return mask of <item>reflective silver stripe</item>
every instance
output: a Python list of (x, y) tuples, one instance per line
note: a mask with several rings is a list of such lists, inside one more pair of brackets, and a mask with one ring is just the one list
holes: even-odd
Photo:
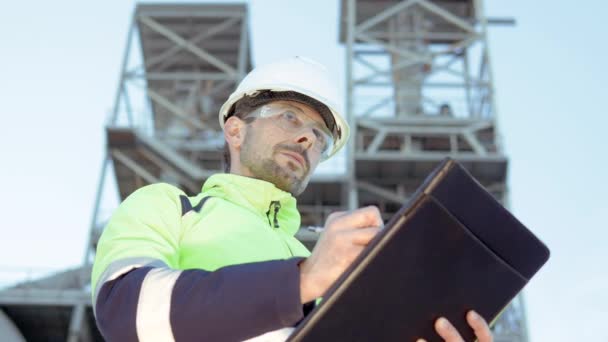
[(137, 333), (139, 341), (174, 341), (170, 320), (170, 313), (172, 293), (175, 284), (181, 272), (168, 268), (157, 268), (149, 271), (143, 281), (139, 297), (137, 309), (136, 324)]
[(104, 271), (99, 278), (96, 285), (93, 300), (94, 305), (93, 306), (94, 313), (96, 316), (96, 307), (99, 291), (105, 282), (111, 281), (128, 272), (133, 269), (145, 266), (162, 267), (169, 268), (165, 263), (157, 259), (146, 257), (136, 257), (132, 258), (127, 258), (118, 260), (111, 263)]
[(284, 328), (278, 330), (272, 331), (244, 341), (245, 342), (282, 342), (287, 340), (287, 339), (296, 328)]

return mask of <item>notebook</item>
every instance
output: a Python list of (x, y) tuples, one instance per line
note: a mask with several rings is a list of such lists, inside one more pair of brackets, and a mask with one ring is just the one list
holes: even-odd
[(434, 322), (440, 315), (448, 318), (466, 341), (475, 341), (475, 336), (464, 316), (472, 308), (490, 322), (494, 320), (549, 258), (549, 249), (474, 179), (463, 166), (447, 157), (430, 174), (407, 203), (391, 219), (355, 261), (327, 292), (321, 302), (298, 326), (288, 341), (416, 341), (419, 337), (430, 341), (444, 341), (435, 333)]

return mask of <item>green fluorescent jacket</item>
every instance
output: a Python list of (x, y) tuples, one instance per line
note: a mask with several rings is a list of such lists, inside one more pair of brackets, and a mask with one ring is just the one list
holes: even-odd
[(126, 199), (113, 216), (99, 240), (92, 278), (92, 288), (96, 289), (101, 273), (112, 263), (121, 259), (146, 257), (160, 260), (170, 267), (176, 269), (200, 268), (210, 271), (229, 265), (288, 258), (296, 256), (307, 257), (311, 253), (294, 236), (300, 227), (300, 216), (296, 206), (296, 200), (291, 194), (277, 188), (271, 183), (252, 178), (230, 174), (216, 174), (208, 179), (197, 196), (188, 198), (194, 208), (204, 197), (211, 196), (200, 212), (189, 210), (182, 217), (182, 207), (180, 196), (185, 196), (184, 192), (170, 184), (154, 184), (139, 189)]

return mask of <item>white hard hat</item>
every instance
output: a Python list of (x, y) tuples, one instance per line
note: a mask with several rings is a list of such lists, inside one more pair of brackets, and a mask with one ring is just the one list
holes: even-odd
[[(331, 79), (325, 66), (308, 58), (298, 56), (257, 67), (244, 78), (220, 109), (219, 116), (219, 121), (222, 128), (231, 113), (231, 109), (236, 102), (245, 96), (254, 96), (263, 91), (270, 91), (278, 94), (282, 92), (297, 93), (317, 101), (328, 108), (334, 121), (332, 127), (328, 127), (334, 135), (334, 142), (332, 151), (328, 154), (326, 159), (332, 156), (343, 147), (348, 139), (350, 129), (342, 114), (341, 99), (336, 84)], [(329, 118), (323, 117), (327, 125)], [(320, 113), (322, 117), (325, 113)]]

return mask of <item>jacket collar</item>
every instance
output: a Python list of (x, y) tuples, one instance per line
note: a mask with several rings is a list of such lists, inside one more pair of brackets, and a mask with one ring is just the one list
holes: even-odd
[(267, 219), (270, 226), (274, 227), (274, 215), (277, 201), (279, 204), (276, 217), (278, 222), (279, 228), (292, 235), (298, 231), (301, 222), (300, 215), (297, 209), (297, 201), (291, 194), (278, 188), (273, 184), (269, 182), (249, 177), (225, 173), (219, 173), (211, 176), (204, 184), (202, 190), (205, 195), (215, 197), (219, 197), (262, 215)]

